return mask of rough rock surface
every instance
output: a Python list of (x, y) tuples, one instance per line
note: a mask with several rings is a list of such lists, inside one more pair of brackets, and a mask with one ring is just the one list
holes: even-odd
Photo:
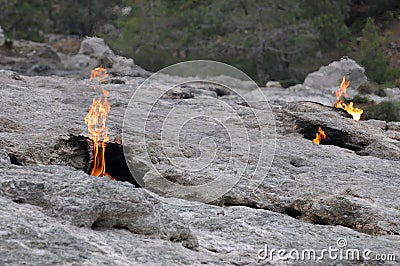
[(318, 71), (309, 74), (306, 78), (303, 84), (306, 86), (318, 89), (336, 87), (339, 82), (339, 85), (343, 76), (347, 76), (347, 78), (351, 80), (351, 85), (355, 88), (367, 82), (367, 77), (365, 76), (365, 72), (364, 68), (358, 65), (354, 60), (347, 58), (343, 58), (339, 61), (336, 61), (326, 66), (321, 67)]
[(373, 101), (377, 103), (379, 103), (383, 101), (400, 101), (400, 88), (387, 88), (383, 90), (385, 96), (382, 95), (380, 96), (373, 94), (368, 94), (362, 96), (369, 98), (368, 99)]
[[(274, 85), (274, 83), (269, 83), (265, 88), (261, 88), (266, 99), (283, 102), (308, 101), (317, 102), (329, 106), (333, 106), (333, 104), (336, 100), (334, 92), (339, 88), (343, 76), (346, 76), (351, 82), (349, 89), (347, 91), (350, 98), (354, 97), (357, 93), (356, 89), (363, 83), (367, 82), (367, 78), (364, 73), (364, 69), (353, 60), (348, 58), (342, 58), (341, 60), (333, 62), (326, 66), (321, 67), (318, 71), (309, 74), (306, 78), (303, 84), (298, 84), (284, 89), (279, 85)], [(367, 95), (367, 97), (377, 102), (396, 99), (396, 93), (398, 89), (387, 89), (388, 93), (386, 97), (380, 97), (376, 95)], [(253, 95), (248, 95), (255, 100), (259, 100), (257, 94), (253, 91)]]
[(79, 36), (77, 36), (71, 35), (73, 36), (58, 34), (46, 34), (44, 37), (46, 43), (50, 44), (51, 46), (56, 52), (67, 55), (73, 55), (77, 54), (80, 48), (81, 44), (81, 42)]
[(1, 69), (14, 70), (27, 75), (50, 75), (58, 73), (61, 66), (61, 60), (57, 54), (48, 44), (38, 43), (30, 41), (18, 40), (13, 40), (11, 48), (0, 46), (0, 63)]
[[(321, 67), (318, 71), (309, 74), (306, 78), (303, 84), (299, 84), (286, 88), (282, 88), (281, 85), (274, 82), (268, 82), (265, 88), (261, 88), (266, 98), (281, 102), (308, 101), (317, 102), (329, 106), (333, 106), (333, 104), (336, 100), (334, 92), (338, 89), (344, 75), (346, 75), (347, 79), (351, 82), (348, 90), (347, 91), (350, 99), (358, 94), (357, 89), (360, 85), (367, 82), (367, 78), (364, 73), (364, 69), (355, 62), (353, 59), (343, 58), (341, 60), (333, 62), (326, 66)], [(362, 96), (367, 98), (377, 103), (384, 101), (400, 101), (400, 88), (387, 88), (383, 90), (385, 96), (380, 96), (373, 94), (363, 94)], [(255, 95), (248, 95), (255, 100), (259, 100), (257, 94), (252, 93)]]
[[(331, 102), (325, 106), (308, 100), (308, 96), (284, 90), (288, 97), (282, 97), (282, 93), (269, 93), (273, 88), (262, 88), (271, 106), (266, 105), (258, 91), (249, 91), (251, 84), (225, 77), (220, 78), (236, 90), (237, 94), (226, 88), (201, 84), (191, 84), (179, 86), (165, 94), (154, 104), (154, 97), (161, 88), (180, 80), (176, 77), (162, 76), (149, 88), (132, 121), (146, 116), (145, 110), (151, 105), (155, 111), (149, 116), (147, 142), (143, 142), (143, 131), (134, 132), (136, 143), (128, 151), (146, 185), (157, 181), (156, 171), (169, 180), (186, 186), (202, 184), (211, 180), (224, 168), (229, 157), (233, 163), (226, 171), (226, 178), (234, 177), (248, 161), (249, 168), (243, 172), (252, 171), (258, 157), (257, 143), (262, 138), (276, 145), (272, 166), (260, 164), (264, 178), (256, 190), (249, 189), (249, 176), (245, 175), (227, 194), (209, 203), (192, 206), (171, 205), (142, 188), (136, 188), (131, 184), (93, 177), (74, 167), (73, 158), (79, 159), (81, 150), (63, 150), (59, 144), (71, 135), (86, 135), (85, 116), (93, 98), (98, 96), (87, 79), (55, 76), (26, 76), (2, 70), (0, 76), (0, 204), (0, 265), (26, 264), (30, 265), (101, 264), (132, 265), (251, 265), (280, 264), (310, 265), (308, 260), (260, 260), (257, 255), (267, 244), (270, 249), (314, 249), (318, 252), (325, 248), (338, 248), (336, 241), (340, 238), (346, 238), (348, 249), (372, 250), (371, 256), (378, 254), (394, 254), (398, 261), (385, 263), (394, 265), (400, 261), (400, 204), (399, 200), (400, 142), (386, 132), (400, 133), (400, 126), (396, 123), (353, 121), (346, 113), (331, 107)], [(109, 98), (111, 109), (108, 120), (110, 140), (121, 137), (124, 116), (129, 100), (143, 81), (143, 77), (121, 76), (122, 84), (109, 83), (104, 86), (110, 91)], [(240, 119), (246, 121), (251, 149), (247, 159), (240, 145), (232, 147), (224, 129), (211, 121), (195, 120), (186, 126), (186, 110), (206, 110), (220, 118), (226, 128), (234, 130)], [(181, 158), (205, 159), (200, 154), (214, 147), (218, 153), (212, 169), (200, 172), (178, 169), (171, 163)], [(163, 140), (160, 136), (160, 123), (166, 120), (172, 107), (178, 110), (173, 121), (178, 126), (182, 126), (180, 150), (172, 150), (174, 143)], [(328, 138), (316, 146), (312, 141), (319, 126), (327, 133)], [(272, 130), (260, 137), (251, 107), (260, 115), (259, 125)], [(382, 265), (379, 261), (364, 261), (357, 262), (344, 260), (339, 262), (345, 265), (361, 264)], [(321, 261), (311, 261), (324, 266), (335, 262), (326, 257)], [(231, 138), (241, 136), (242, 132), (230, 131)], [(238, 116), (225, 110), (231, 106)], [(241, 96), (253, 101), (246, 103)], [(167, 198), (171, 195), (167, 192), (163, 196)], [(162, 148), (169, 152), (167, 157)], [(125, 144), (130, 138), (123, 138)]]
[(352, 248), (370, 249), (377, 253), (383, 253), (398, 248), (396, 237), (373, 237), (339, 226), (334, 227), (308, 224), (282, 214), (245, 207), (221, 207), (206, 205), (191, 207), (178, 207), (158, 202), (140, 189), (136, 189), (129, 185), (91, 177), (67, 167), (53, 166), (16, 166), (12, 165), (0, 173), (0, 213), (1, 217), (0, 230), (2, 240), (0, 246), (0, 261), (2, 265), (26, 264), (33, 265), (98, 264), (131, 265), (143, 264), (152, 265), (198, 265), (202, 264), (221, 265), (241, 265), (265, 263), (257, 260), (257, 253), (265, 244), (286, 249), (307, 247), (317, 249), (335, 245), (337, 238), (345, 236)]
[(2, 46), (5, 42), (5, 36), (2, 28), (1, 27), (0, 25), (0, 46)]
[[(88, 37), (81, 41), (74, 39), (62, 39), (57, 41), (53, 40), (55, 38), (49, 38), (48, 43), (38, 43), (30, 41), (18, 40), (14, 40), (11, 47), (0, 46), (0, 69), (16, 71), (21, 74), (32, 76), (35, 75), (49, 75), (66, 76), (80, 78), (87, 77), (92, 69), (101, 65), (108, 68), (110, 73), (116, 76), (147, 76), (150, 74), (135, 64), (133, 60), (115, 54), (105, 43), (102, 38)], [(80, 42), (79, 52), (76, 54), (71, 52)], [(69, 49), (61, 47), (64, 45), (74, 46)]]
[(129, 59), (124, 57), (115, 55), (113, 51), (107, 46), (102, 38), (90, 37), (86, 37), (82, 42), (78, 54), (71, 57), (67, 57), (64, 61), (65, 66), (70, 69), (77, 69), (84, 70), (85, 73), (90, 72), (91, 69), (100, 65), (107, 68), (109, 72), (114, 75), (121, 76), (147, 76), (150, 74), (138, 66), (134, 64), (133, 59)]

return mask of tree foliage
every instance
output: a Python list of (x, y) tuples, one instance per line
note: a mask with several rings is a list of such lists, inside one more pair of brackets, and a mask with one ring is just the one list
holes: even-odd
[(350, 10), (350, 0), (322, 0), (318, 1), (310, 0), (304, 0), (300, 3), (305, 16), (311, 20), (314, 26), (318, 29), (320, 37), (319, 40), (320, 47), (325, 50), (338, 48), (339, 49), (345, 49), (348, 43), (350, 35), (350, 30), (344, 22), (348, 18)]
[(10, 38), (19, 38), (35, 40), (37, 41), (41, 39), (40, 34), (41, 31), (46, 31), (51, 21), (48, 12), (51, 10), (50, 5), (51, 1), (45, 0), (44, 1), (38, 0), (27, 1), (13, 0), (0, 0), (0, 5), (3, 9), (0, 13), (0, 25)]
[(37, 41), (42, 39), (44, 33), (52, 32), (57, 33), (85, 35), (91, 35), (95, 33), (96, 29), (108, 21), (113, 22), (118, 16), (113, 8), (124, 1), (120, 0), (60, 0), (56, 1), (48, 0), (0, 0), (0, 5), (2, 8), (0, 15), (0, 24), (10, 38), (19, 38), (35, 40)]
[[(371, 0), (285, 0), (281, 1), (267, 0), (82, 0), (0, 0), (1, 9), (0, 16), (0, 24), (9, 38), (22, 38), (40, 41), (46, 33), (56, 33), (80, 35), (100, 35), (119, 53), (134, 58), (138, 64), (149, 70), (155, 71), (172, 63), (190, 59), (209, 59), (222, 61), (237, 66), (262, 84), (269, 79), (280, 80), (285, 85), (301, 82), (305, 75), (320, 66), (351, 52), (351, 44), (357, 36), (361, 35), (361, 25), (365, 24), (366, 16), (394, 17), (396, 10), (400, 12), (400, 1), (396, 0), (375, 1)], [(382, 39), (377, 30), (367, 23), (359, 56), (360, 62), (364, 64), (372, 78), (378, 82), (383, 82), (393, 76), (393, 69), (387, 68), (387, 61), (382, 54)], [(367, 56), (372, 52), (377, 58), (374, 62)]]
[(57, 31), (71, 34), (88, 35), (94, 34), (99, 27), (105, 23), (114, 21), (118, 16), (116, 10), (113, 8), (121, 4), (123, 1), (113, 0), (60, 0), (56, 2), (58, 6), (55, 11), (56, 15), (54, 19), (55, 27)]
[(389, 66), (390, 60), (386, 55), (384, 49), (385, 41), (385, 37), (379, 34), (379, 30), (373, 18), (368, 18), (364, 28), (362, 31), (362, 38), (358, 58), (359, 62), (365, 67), (367, 76), (371, 79), (376, 82), (381, 83), (394, 80), (400, 73), (399, 69), (393, 68)]
[(259, 80), (274, 76), (276, 78), (291, 79), (295, 82), (299, 80), (304, 73), (298, 73), (295, 68), (289, 73), (291, 63), (295, 67), (300, 55), (309, 54), (316, 49), (318, 36), (315, 28), (302, 15), (297, 0), (287, 0), (284, 5), (272, 0), (260, 1), (233, 0), (217, 1), (167, 1), (153, 0), (151, 1), (134, 1), (132, 15), (119, 23), (122, 29), (122, 37), (111, 41), (114, 46), (125, 52), (146, 68), (153, 70), (174, 62), (190, 59), (204, 58), (223, 61), (237, 66)]

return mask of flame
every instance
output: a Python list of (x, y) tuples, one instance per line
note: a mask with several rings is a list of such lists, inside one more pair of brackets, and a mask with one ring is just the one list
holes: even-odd
[[(91, 71), (90, 80), (91, 81), (97, 78), (100, 84), (108, 80), (109, 78), (109, 74), (108, 76), (107, 71), (106, 69), (101, 67), (97, 67)], [(95, 88), (96, 90), (96, 87)]]
[[(107, 176), (113, 179), (110, 175), (106, 173), (105, 164), (105, 155), (106, 143), (109, 139), (107, 133), (108, 135), (108, 129), (106, 123), (107, 116), (110, 110), (110, 105), (107, 98), (109, 93), (106, 89), (102, 89), (103, 96), (100, 96), (98, 99), (94, 98), (90, 107), (88, 113), (85, 118), (85, 122), (88, 127), (89, 138), (93, 140), (93, 152), (94, 164), (90, 175), (97, 176)], [(91, 81), (95, 79), (101, 84), (107, 80), (109, 76), (108, 75), (106, 69), (102, 68), (95, 68), (91, 73), (90, 79)], [(94, 86), (94, 90), (96, 90), (98, 86)]]
[(348, 86), (349, 88), (350, 82), (351, 81), (346, 81), (346, 79), (344, 75), (341, 83), (340, 86), (340, 88), (334, 93), (336, 94), (336, 98), (338, 99), (343, 95), (345, 96), (343, 97), (348, 97), (347, 90)]
[(316, 136), (312, 141), (317, 144), (320, 144), (321, 141), (325, 139), (327, 138), (325, 137), (327, 137), (325, 133), (321, 127), (319, 127), (318, 132), (317, 131)]
[(344, 110), (352, 116), (354, 120), (360, 120), (363, 112), (363, 110), (355, 107), (353, 101), (348, 104), (347, 104), (341, 100), (340, 101), (340, 97), (348, 97), (347, 90), (350, 84), (350, 81), (346, 81), (346, 77), (344, 75), (339, 89), (335, 92), (337, 101), (334, 103), (334, 107), (343, 109)]
[(339, 100), (335, 102), (334, 105), (336, 108), (340, 108), (346, 111), (351, 115), (353, 116), (353, 119), (357, 121), (361, 119), (361, 116), (364, 110), (354, 107), (353, 102), (351, 102), (348, 104), (347, 104), (340, 100)]

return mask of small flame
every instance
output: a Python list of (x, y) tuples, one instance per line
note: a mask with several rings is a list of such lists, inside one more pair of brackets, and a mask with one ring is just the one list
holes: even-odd
[[(107, 70), (105, 68), (99, 67), (97, 68), (96, 68), (91, 71), (90, 80), (91, 81), (97, 78), (100, 84), (108, 80), (109, 79), (109, 75), (107, 74)], [(96, 90), (96, 87), (95, 88)]]
[[(98, 99), (94, 98), (90, 107), (88, 113), (85, 118), (85, 122), (88, 126), (89, 138), (93, 140), (93, 152), (94, 164), (90, 175), (97, 176), (107, 176), (113, 179), (110, 175), (106, 173), (105, 164), (105, 156), (106, 142), (109, 140), (108, 135), (108, 129), (106, 123), (107, 116), (110, 110), (110, 105), (107, 98), (109, 93), (106, 89), (102, 89), (103, 96), (100, 96)], [(90, 80), (96, 79), (100, 84), (106, 81), (109, 77), (105, 68), (95, 68), (91, 73)], [(94, 90), (98, 89), (94, 85)]]
[(341, 100), (340, 101), (340, 97), (348, 97), (347, 90), (350, 84), (350, 81), (346, 81), (346, 79), (344, 75), (339, 89), (335, 92), (337, 101), (333, 104), (336, 108), (340, 108), (344, 110), (352, 116), (354, 120), (360, 120), (363, 112), (363, 110), (355, 107), (353, 101), (348, 104), (347, 104)]
[(348, 97), (347, 90), (348, 86), (349, 88), (350, 82), (351, 81), (346, 81), (346, 79), (344, 75), (341, 83), (340, 86), (340, 88), (334, 93), (336, 94), (336, 98), (338, 99), (342, 96), (344, 95), (344, 97)]
[(352, 115), (353, 119), (357, 121), (361, 119), (361, 116), (364, 110), (354, 107), (353, 102), (351, 102), (348, 104), (347, 104), (340, 100), (339, 100), (335, 102), (334, 105), (336, 108), (340, 108), (346, 111), (351, 115)]
[(318, 132), (317, 131), (316, 136), (312, 141), (317, 144), (320, 144), (321, 141), (326, 139), (327, 135), (326, 137), (326, 134), (321, 127), (319, 127)]

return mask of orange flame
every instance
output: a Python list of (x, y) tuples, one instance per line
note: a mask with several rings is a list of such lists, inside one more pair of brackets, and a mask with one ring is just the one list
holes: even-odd
[(97, 78), (100, 84), (108, 80), (109, 79), (109, 75), (107, 74), (107, 70), (105, 68), (99, 67), (97, 68), (96, 68), (91, 71), (90, 80), (91, 81)]
[(335, 102), (334, 105), (336, 108), (340, 108), (346, 111), (351, 115), (353, 116), (353, 119), (357, 121), (361, 119), (361, 116), (364, 110), (354, 107), (353, 102), (351, 102), (348, 104), (347, 104), (340, 100), (339, 100)]
[(322, 129), (323, 128), (319, 127), (318, 132), (317, 131), (316, 136), (312, 141), (317, 144), (320, 144), (321, 141), (325, 139), (327, 138), (325, 137), (327, 137), (325, 133)]
[(339, 89), (335, 92), (337, 100), (334, 104), (334, 107), (343, 109), (344, 110), (351, 115), (352, 115), (354, 120), (360, 120), (363, 112), (363, 110), (355, 107), (354, 106), (353, 101), (348, 104), (339, 99), (343, 96), (348, 98), (347, 89), (350, 85), (350, 81), (346, 81), (346, 79), (344, 75)]
[[(110, 176), (106, 173), (105, 164), (105, 155), (106, 143), (109, 139), (107, 133), (108, 135), (108, 129), (106, 123), (107, 116), (110, 110), (110, 105), (108, 101), (107, 97), (109, 93), (106, 89), (102, 89), (103, 97), (101, 95), (98, 99), (94, 98), (90, 107), (88, 113), (85, 118), (85, 122), (88, 126), (89, 138), (93, 140), (93, 152), (94, 164), (90, 175), (97, 176)], [(108, 75), (106, 69), (102, 68), (95, 68), (91, 73), (90, 80), (96, 79), (100, 84), (108, 79)], [(95, 85), (94, 87), (95, 91), (97, 88)]]
[(334, 93), (336, 94), (336, 98), (338, 99), (343, 95), (345, 96), (343, 97), (348, 97), (347, 90), (348, 86), (349, 88), (350, 82), (351, 81), (346, 81), (346, 79), (344, 75), (341, 83), (340, 86), (340, 88)]

